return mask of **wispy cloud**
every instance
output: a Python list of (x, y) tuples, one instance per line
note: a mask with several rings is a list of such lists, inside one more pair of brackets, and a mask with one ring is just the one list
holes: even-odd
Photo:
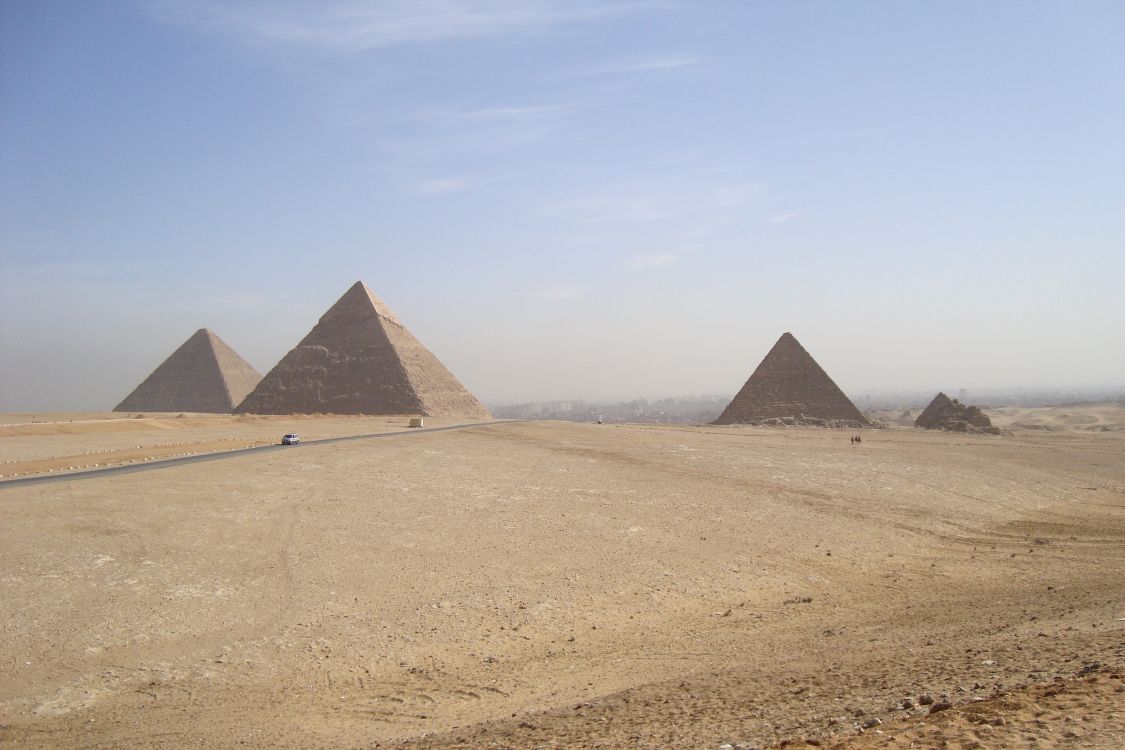
[[(381, 145), (389, 157), (401, 161), (432, 160), (440, 156), (471, 153), (503, 153), (541, 141), (565, 125), (565, 116), (582, 105), (578, 102), (563, 104), (546, 104), (452, 109), (448, 107), (433, 108), (419, 112), (401, 124), (394, 135), (382, 138)], [(442, 192), (443, 185), (435, 185), (436, 191), (424, 188), (420, 192)]]
[(767, 219), (768, 223), (778, 224), (787, 222), (799, 216), (804, 213), (804, 210), (798, 210), (777, 215)]
[(515, 178), (514, 174), (481, 177), (463, 176), (452, 176), (431, 178), (409, 186), (405, 190), (410, 194), (420, 196), (435, 196), (469, 191)]
[(150, 0), (148, 6), (157, 17), (234, 35), (250, 42), (318, 47), (342, 51), (362, 51), (395, 45), (534, 33), (566, 25), (588, 23), (653, 9), (667, 4), (653, 0), (381, 0), (377, 3), (363, 0), (253, 0), (236, 4), (221, 0)]
[(763, 188), (756, 184), (738, 184), (734, 185), (724, 185), (715, 188), (713, 193), (715, 206), (720, 209), (737, 209), (745, 207), (755, 201), (763, 193)]
[(525, 106), (502, 107), (481, 109), (463, 113), (459, 117), (466, 120), (536, 120), (555, 115), (568, 110), (575, 108), (576, 104), (567, 104), (563, 105)]
[(631, 259), (626, 263), (625, 267), (630, 270), (637, 270), (668, 267), (678, 261), (680, 256), (677, 253), (665, 252), (660, 253), (638, 256)]
[(547, 286), (537, 286), (524, 288), (517, 293), (521, 296), (548, 301), (563, 301), (573, 299), (578, 297), (584, 292), (581, 287), (573, 285), (551, 285)]
[(696, 223), (702, 216), (721, 217), (736, 217), (749, 205), (757, 200), (764, 190), (760, 184), (747, 182), (692, 188), (660, 183), (650, 184), (621, 184), (613, 190), (563, 201), (555, 205), (555, 211), (570, 217), (575, 221), (592, 224), (633, 224), (689, 218)]
[(570, 74), (575, 77), (610, 76), (673, 70), (694, 66), (702, 63), (702, 58), (692, 55), (670, 55), (661, 57), (649, 57), (626, 60), (613, 61), (580, 69)]
[(561, 204), (558, 208), (561, 213), (568, 214), (583, 223), (610, 224), (646, 222), (659, 220), (665, 217), (666, 211), (662, 201), (648, 198), (635, 198), (612, 196), (576, 198)]

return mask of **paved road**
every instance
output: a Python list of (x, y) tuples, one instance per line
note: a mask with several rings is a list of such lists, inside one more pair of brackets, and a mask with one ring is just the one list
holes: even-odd
[(256, 453), (262, 453), (280, 450), (291, 451), (312, 446), (358, 440), (384, 438), (466, 429), (511, 422), (515, 420), (492, 420), (494, 421), (430, 428), (417, 428), (400, 431), (328, 438), (304, 442), (294, 446), (270, 445), (167, 459), (81, 471), (25, 477), (0, 481), (0, 490), (9, 488), (54, 482), (85, 480), (114, 475), (155, 470), (188, 464), (221, 460)]

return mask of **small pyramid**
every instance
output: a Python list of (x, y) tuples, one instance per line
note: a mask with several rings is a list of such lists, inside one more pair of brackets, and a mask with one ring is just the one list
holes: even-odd
[(274, 414), (309, 413), (362, 414), (416, 414), (424, 416), (461, 416), (488, 418), (489, 412), (402, 324), (391, 310), (361, 281), (356, 283), (322, 316), (316, 326), (263, 379), (236, 409), (237, 413)]
[(150, 411), (173, 412), (231, 413), (233, 409), (261, 380), (261, 375), (219, 337), (207, 329), (199, 329), (174, 352), (113, 410), (119, 412)]
[(915, 421), (913, 426), (925, 428), (936, 428), (944, 421), (947, 415), (957, 411), (957, 405), (943, 392), (939, 392)]
[(850, 426), (869, 425), (868, 421), (790, 332), (782, 335), (739, 392), (713, 424), (759, 424), (776, 420), (796, 423), (827, 422)]
[(999, 434), (999, 430), (991, 425), (991, 420), (976, 406), (968, 406), (961, 403), (956, 399), (951, 399), (943, 392), (939, 392), (914, 423), (914, 427), (962, 432), (973, 432), (993, 434)]

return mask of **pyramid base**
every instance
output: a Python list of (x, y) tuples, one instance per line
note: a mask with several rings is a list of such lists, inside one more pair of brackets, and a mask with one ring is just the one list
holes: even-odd
[(972, 423), (966, 420), (950, 419), (938, 424), (922, 428), (925, 429), (974, 434), (986, 434), (997, 435), (1001, 434), (999, 428), (990, 425), (984, 426)]
[(877, 426), (865, 420), (833, 419), (823, 419), (807, 417), (783, 417), (734, 422), (718, 421), (710, 423), (716, 425), (738, 425), (760, 427), (775, 427), (808, 426), (830, 428), (844, 428), (851, 429), (872, 428)]

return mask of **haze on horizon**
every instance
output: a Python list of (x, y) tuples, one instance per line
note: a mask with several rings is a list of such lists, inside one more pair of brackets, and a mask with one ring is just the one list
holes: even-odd
[(1125, 45), (1125, 6), (1117, 2), (891, 3), (693, 3), (664, 0), (354, 0), (224, 3), (214, 0), (138, 0), (126, 3), (32, 2), (0, 4), (0, 411), (110, 410), (197, 328), (209, 327), (265, 374), (356, 279), (363, 279), (476, 396), (492, 404), (567, 398), (607, 399), (735, 392), (784, 330), (792, 332), (846, 392), (1125, 385)]

